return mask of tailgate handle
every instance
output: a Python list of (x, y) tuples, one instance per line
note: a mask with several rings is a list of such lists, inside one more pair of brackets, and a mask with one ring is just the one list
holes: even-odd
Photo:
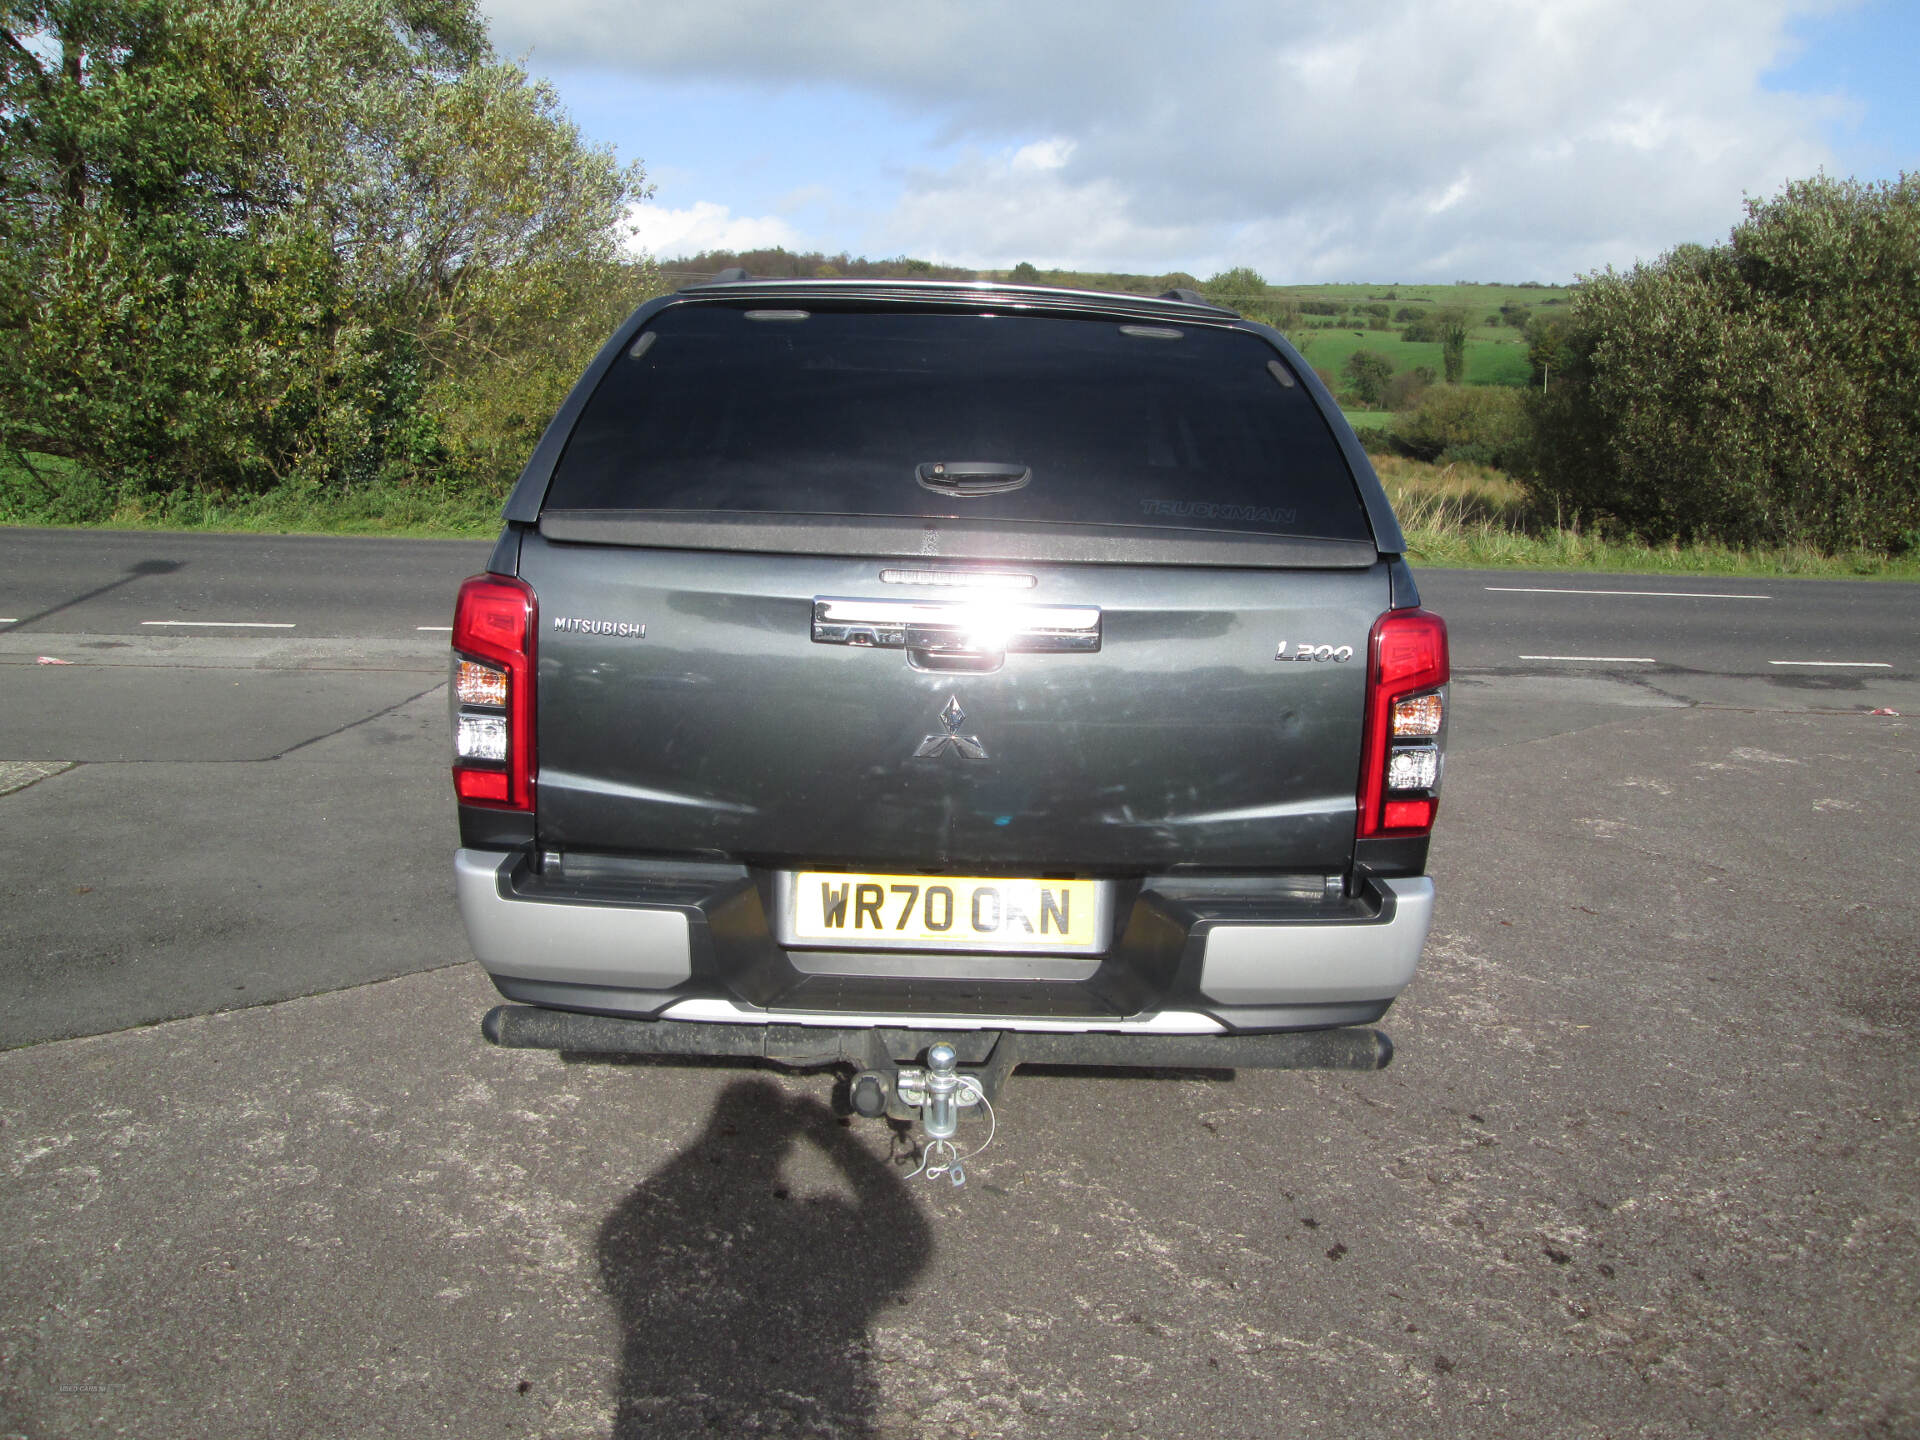
[(926, 668), (955, 669), (983, 667), (954, 662), (993, 662), (983, 668), (996, 668), (1006, 653), (1094, 653), (1100, 650), (1102, 615), (1098, 606), (1010, 604), (984, 595), (954, 602), (820, 597), (813, 603), (812, 640), (816, 643), (911, 651), (913, 660)]
[(916, 467), (916, 479), (922, 487), (936, 493), (965, 496), (981, 496), (1008, 492), (1025, 487), (1031, 480), (1032, 470), (1024, 465), (976, 461), (925, 462)]

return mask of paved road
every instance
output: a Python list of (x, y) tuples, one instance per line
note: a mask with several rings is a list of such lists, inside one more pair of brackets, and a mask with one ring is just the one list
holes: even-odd
[(1698, 577), (1573, 575), (1478, 571), (1427, 571), (1420, 578), (1424, 602), (1450, 618), (1458, 663), (1467, 669), (1550, 672), (1554, 667), (1604, 667), (1631, 671), (1672, 669), (1759, 676), (1789, 684), (1816, 673), (1871, 678), (1875, 671), (1920, 675), (1920, 584), (1851, 581), (1702, 579)]
[(349, 537), (235, 536), (127, 531), (0, 529), (0, 622), (8, 631), (44, 634), (135, 635), (199, 630), (232, 637), (258, 626), (290, 631), (302, 638), (409, 636), (448, 624), (458, 581), (484, 567), (490, 545), (485, 542), (423, 541)]
[[(456, 583), (485, 564), (487, 543), (343, 538), (176, 535), (139, 532), (0, 530), (0, 623), (9, 633), (144, 636), (408, 639), (446, 626)], [(1788, 686), (1800, 680), (1873, 678), (1875, 672), (1920, 676), (1920, 584), (1797, 580), (1749, 581), (1670, 577), (1531, 575), (1502, 571), (1428, 571), (1420, 577), (1424, 601), (1450, 618), (1457, 665), (1469, 670), (1576, 674), (1582, 669), (1682, 671), (1762, 677)]]
[[(504, 1435), (1197, 1436), (1920, 1436), (1920, 1106), (1920, 828), (1915, 586), (1713, 584), (1428, 572), (1426, 598), (1451, 617), (1459, 666), (1448, 796), (1433, 855), (1441, 902), (1421, 976), (1388, 1021), (1400, 1055), (1380, 1076), (1019, 1076), (965, 1192), (906, 1182), (884, 1129), (834, 1120), (828, 1079), (493, 1052), (474, 1033), (491, 991), (468, 959), (450, 901), (442, 632), (448, 595), (482, 545), (0, 533), (0, 698), (0, 793), (1, 828), (0, 1108), (0, 1436)], [(1769, 592), (1768, 601), (1534, 594), (1492, 586)], [(1891, 668), (1791, 677), (1773, 659), (1871, 661)], [(146, 626), (158, 619), (242, 620), (292, 629)]]

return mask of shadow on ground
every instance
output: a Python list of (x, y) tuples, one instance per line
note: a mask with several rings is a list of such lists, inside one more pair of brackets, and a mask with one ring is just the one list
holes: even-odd
[[(724, 1089), (699, 1139), (633, 1191), (600, 1227), (597, 1252), (602, 1278), (620, 1321), (622, 1345), (614, 1440), (701, 1434), (872, 1436), (878, 1396), (868, 1337), (875, 1316), (898, 1301), (932, 1256), (931, 1228), (898, 1174), (815, 1099), (789, 1096), (767, 1078), (736, 1082)], [(828, 1188), (807, 1191), (788, 1178), (788, 1169), (824, 1174)]]

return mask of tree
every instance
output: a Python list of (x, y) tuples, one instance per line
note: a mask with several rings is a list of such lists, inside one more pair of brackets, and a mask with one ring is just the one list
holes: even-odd
[(1026, 284), (1040, 284), (1040, 273), (1036, 267), (1029, 262), (1023, 261), (1014, 266), (1009, 278), (1015, 283)]
[(1203, 284), (1202, 291), (1209, 300), (1237, 311), (1248, 318), (1264, 320), (1269, 310), (1269, 293), (1267, 283), (1258, 272), (1246, 267), (1238, 267), (1215, 274)]
[(1381, 353), (1360, 348), (1352, 353), (1345, 364), (1344, 370), (1351, 383), (1353, 392), (1366, 408), (1376, 408), (1382, 401), (1387, 384), (1392, 379), (1394, 367), (1391, 360)]
[(1544, 390), (1550, 385), (1555, 374), (1565, 376), (1572, 366), (1572, 354), (1568, 346), (1568, 322), (1564, 317), (1537, 315), (1529, 320), (1525, 333), (1530, 365), (1530, 387)]
[(0, 0), (0, 323), (12, 350), (0, 380), (0, 449), (65, 455), (104, 476), (122, 499), (201, 486), (222, 490), (473, 476), (497, 482), (517, 465), (579, 365), (649, 277), (621, 261), (625, 210), (647, 193), (643, 173), (583, 144), (550, 89), (492, 56), (473, 0)]
[(1868, 184), (1822, 176), (1791, 184), (1775, 199), (1748, 202), (1747, 216), (1723, 247), (1684, 246), (1650, 265), (1588, 277), (1553, 345), (1558, 359), (1550, 388), (1532, 397), (1534, 440), (1522, 473), (1530, 488), (1548, 502), (1608, 516), (1651, 539), (1715, 538), (1729, 543), (1896, 550), (1920, 544), (1920, 232), (1920, 176), (1904, 175), (1897, 182)]
[(1466, 344), (1471, 325), (1470, 314), (1464, 307), (1448, 306), (1434, 311), (1427, 322), (1434, 338), (1438, 340), (1442, 348), (1443, 377), (1447, 384), (1454, 385), (1460, 384), (1464, 377)]

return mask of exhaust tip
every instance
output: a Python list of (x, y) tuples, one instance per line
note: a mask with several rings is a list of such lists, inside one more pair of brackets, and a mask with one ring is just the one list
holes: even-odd
[(1383, 1070), (1391, 1064), (1394, 1054), (1394, 1044), (1390, 1035), (1382, 1030), (1373, 1030), (1375, 1056), (1373, 1068), (1377, 1070)]
[(480, 1028), (483, 1036), (487, 1041), (497, 1046), (505, 1044), (502, 1037), (504, 1019), (510, 1007), (501, 1004), (489, 1010), (482, 1019)]

